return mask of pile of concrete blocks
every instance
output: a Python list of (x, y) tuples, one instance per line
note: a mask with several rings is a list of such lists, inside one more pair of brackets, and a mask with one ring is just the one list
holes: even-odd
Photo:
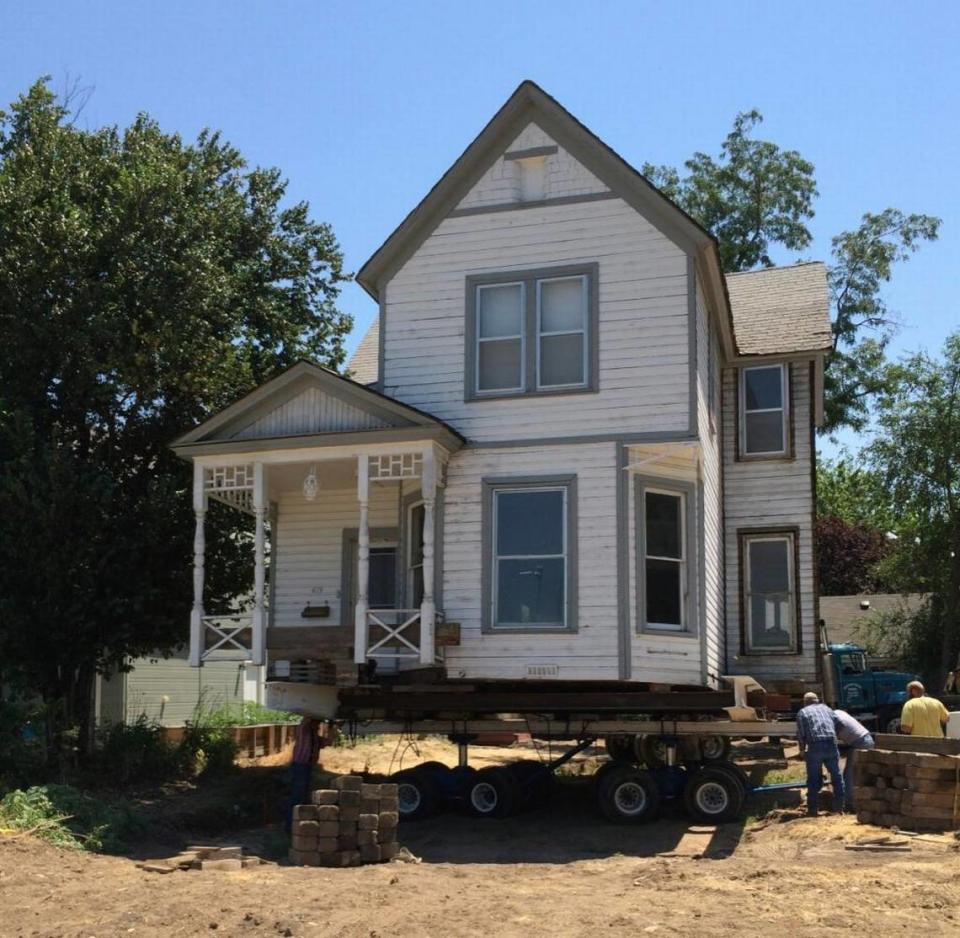
[(858, 750), (855, 757), (854, 770), (854, 798), (859, 822), (916, 831), (940, 831), (957, 829), (960, 809), (960, 760), (958, 756), (876, 750)]
[(397, 837), (399, 819), (397, 785), (365, 783), (359, 776), (342, 776), (334, 780), (334, 788), (314, 791), (311, 804), (295, 806), (289, 860), (296, 865), (335, 867), (357, 866), (389, 860), (398, 854), (399, 847)]

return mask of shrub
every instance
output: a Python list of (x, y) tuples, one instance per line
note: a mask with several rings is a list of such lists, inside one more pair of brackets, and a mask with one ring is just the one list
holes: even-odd
[(120, 852), (127, 846), (128, 842), (144, 829), (144, 824), (126, 801), (105, 802), (65, 785), (44, 785), (10, 792), (0, 800), (0, 826), (31, 833), (58, 846), (110, 853)]
[(180, 760), (176, 747), (166, 737), (163, 727), (141, 714), (132, 724), (108, 724), (98, 731), (97, 743), (90, 766), (93, 771), (122, 784), (167, 779), (180, 773)]
[(25, 702), (0, 700), (0, 794), (15, 788), (26, 785), (42, 776), (46, 761), (46, 754), (42, 731), (41, 711), (39, 707)]
[(270, 709), (254, 701), (245, 701), (240, 704), (228, 705), (207, 711), (201, 700), (194, 712), (192, 723), (199, 726), (221, 727), (246, 726), (277, 723), (298, 723), (301, 719), (299, 715), (285, 711)]
[(179, 759), (181, 771), (191, 775), (212, 774), (221, 774), (234, 768), (238, 748), (235, 740), (227, 728), (223, 727), (192, 724), (188, 723), (178, 747)]

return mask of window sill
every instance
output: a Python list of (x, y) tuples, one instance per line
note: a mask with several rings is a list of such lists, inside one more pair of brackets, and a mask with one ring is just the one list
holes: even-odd
[(736, 462), (791, 462), (796, 460), (795, 454), (789, 452), (785, 453), (757, 454), (746, 454), (741, 452), (737, 456)]
[(481, 634), (487, 635), (496, 634), (570, 634), (578, 632), (576, 627), (564, 626), (559, 627), (555, 626), (505, 626), (487, 625), (482, 628)]
[(465, 393), (463, 400), (467, 403), (481, 402), (489, 400), (524, 399), (589, 394), (598, 393), (599, 388), (595, 386), (588, 386), (584, 387), (544, 389), (524, 391), (478, 393)]
[(772, 649), (768, 650), (742, 650), (738, 657), (769, 657), (773, 656), (780, 657), (794, 657), (802, 654), (801, 650), (793, 649)]
[(662, 629), (654, 627), (644, 626), (639, 626), (635, 629), (638, 635), (653, 635), (661, 638), (666, 637), (673, 637), (681, 639), (696, 639), (699, 633), (688, 629), (679, 630), (669, 629)]

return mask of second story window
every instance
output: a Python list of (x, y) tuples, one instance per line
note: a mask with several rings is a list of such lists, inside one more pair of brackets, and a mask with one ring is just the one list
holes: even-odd
[(574, 267), (467, 278), (466, 367), (465, 399), (563, 393), (596, 389), (597, 315), (597, 264)]
[(778, 365), (743, 368), (740, 372), (740, 453), (742, 457), (771, 456), (786, 456), (789, 448), (788, 378), (786, 366)]

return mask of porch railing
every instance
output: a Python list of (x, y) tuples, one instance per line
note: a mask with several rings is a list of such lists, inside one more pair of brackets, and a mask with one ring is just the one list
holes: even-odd
[[(372, 609), (367, 612), (367, 658), (386, 659), (398, 661), (410, 660), (421, 662), (420, 640), (421, 608), (415, 609)], [(440, 612), (436, 614), (436, 623), (444, 621)], [(434, 656), (437, 663), (442, 660), (439, 650)]]
[(209, 658), (213, 652), (222, 652), (216, 656), (218, 660), (252, 660), (252, 636), (253, 616), (252, 612), (221, 615), (206, 615), (202, 617), (203, 633), (201, 660)]

